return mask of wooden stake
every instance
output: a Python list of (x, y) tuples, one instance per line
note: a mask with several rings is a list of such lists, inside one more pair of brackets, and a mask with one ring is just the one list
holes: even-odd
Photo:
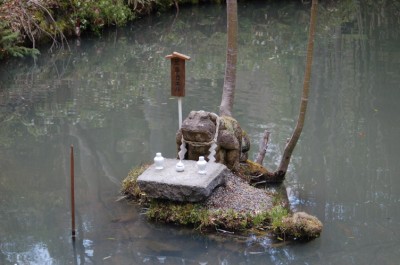
[(70, 167), (71, 185), (71, 215), (72, 233), (72, 238), (74, 241), (76, 236), (75, 223), (75, 205), (74, 186), (74, 152), (73, 145), (71, 145), (70, 150)]

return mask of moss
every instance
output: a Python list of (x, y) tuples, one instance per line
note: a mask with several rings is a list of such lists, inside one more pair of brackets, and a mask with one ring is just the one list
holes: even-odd
[(269, 171), (266, 168), (259, 164), (250, 160), (248, 160), (244, 163), (242, 163), (240, 168), (242, 173), (246, 175), (253, 176), (261, 174), (265, 174)]
[(150, 165), (149, 164), (145, 164), (134, 168), (129, 172), (127, 177), (123, 180), (122, 184), (121, 193), (128, 195), (128, 198), (133, 199), (139, 199), (144, 197), (145, 195), (139, 188), (137, 184), (137, 180), (138, 176), (142, 174)]
[(259, 213), (254, 216), (253, 215), (252, 222), (254, 228), (259, 228), (263, 229), (269, 225), (270, 221), (270, 214), (267, 212), (261, 212), (263, 213)]
[(269, 174), (268, 170), (266, 168), (259, 164), (250, 160), (246, 160), (246, 162), (240, 164), (239, 168), (238, 173), (242, 178), (250, 182), (255, 176), (257, 176)]
[(213, 231), (216, 229), (223, 229), (231, 231), (244, 231), (248, 229), (259, 228), (266, 228), (269, 223), (270, 217), (269, 213), (264, 212), (253, 215), (246, 213), (241, 213), (231, 209), (225, 210), (210, 210), (200, 203), (182, 203), (156, 200), (152, 200), (147, 212), (147, 216), (151, 219), (159, 222), (172, 223), (172, 224), (190, 226), (203, 231)]
[(234, 134), (237, 126), (237, 122), (234, 118), (227, 116), (224, 116), (220, 117), (220, 125), (221, 129), (225, 129), (229, 132), (233, 134)]
[(279, 205), (274, 207), (273, 207), (271, 211), (270, 212), (271, 223), (271, 227), (273, 230), (277, 230), (281, 228), (283, 225), (283, 221), (288, 215), (288, 210), (285, 208)]
[(290, 215), (283, 217), (277, 221), (276, 226), (273, 226), (274, 232), (284, 238), (288, 237), (300, 240), (306, 240), (313, 239), (319, 237), (322, 231), (323, 224), (315, 217), (308, 214), (304, 212), (297, 212), (292, 215)]
[(152, 200), (149, 208), (147, 212), (147, 216), (151, 219), (158, 221), (183, 225), (189, 225), (197, 227), (205, 225), (208, 225), (208, 214), (206, 209), (199, 204), (187, 203), (179, 203), (175, 202), (165, 201)]

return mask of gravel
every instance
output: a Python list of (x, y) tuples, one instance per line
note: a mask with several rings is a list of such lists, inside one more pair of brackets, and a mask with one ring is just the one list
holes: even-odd
[(225, 210), (231, 209), (238, 212), (245, 213), (256, 214), (263, 211), (267, 211), (271, 209), (273, 205), (272, 201), (273, 195), (269, 194), (266, 190), (253, 187), (239, 177), (230, 172), (226, 177), (226, 184), (217, 188), (216, 189), (205, 202), (206, 207), (212, 210), (216, 210), (220, 209)]

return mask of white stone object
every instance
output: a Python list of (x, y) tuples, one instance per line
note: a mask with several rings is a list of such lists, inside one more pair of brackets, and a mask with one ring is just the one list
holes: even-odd
[(149, 198), (156, 198), (187, 202), (197, 202), (202, 201), (211, 195), (213, 190), (217, 187), (225, 183), (225, 179), (229, 171), (225, 165), (218, 163), (207, 163), (207, 175), (198, 175), (197, 161), (189, 160), (182, 161), (185, 166), (184, 172), (177, 172), (175, 167), (179, 159), (171, 159), (165, 158), (163, 170), (156, 170), (154, 164), (152, 165), (139, 176), (137, 182), (141, 191), (143, 191)]
[(156, 157), (154, 157), (155, 168), (159, 170), (163, 169), (164, 167), (164, 158), (163, 158), (161, 153), (159, 151), (157, 154), (156, 152)]
[(200, 156), (198, 162), (197, 161), (198, 172), (199, 174), (204, 175), (206, 174), (207, 161), (204, 158), (204, 156)]
[(184, 165), (182, 161), (180, 160), (176, 165), (175, 169), (176, 169), (177, 172), (183, 172), (184, 170)]

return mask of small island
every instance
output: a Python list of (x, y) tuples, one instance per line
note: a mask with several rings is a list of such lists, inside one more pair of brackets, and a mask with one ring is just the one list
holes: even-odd
[[(183, 161), (186, 166), (184, 172), (175, 172), (175, 165), (180, 159), (166, 159), (166, 168), (159, 170), (153, 165), (147, 164), (132, 169), (122, 183), (122, 192), (128, 200), (132, 200), (147, 209), (145, 213), (149, 219), (159, 222), (171, 223), (179, 225), (190, 226), (202, 232), (207, 233), (221, 232), (225, 233), (271, 235), (281, 239), (309, 240), (319, 237), (322, 230), (322, 223), (315, 217), (303, 212), (290, 213), (286, 190), (280, 185), (272, 184), (252, 185), (251, 180), (267, 171), (263, 166), (247, 159), (247, 153), (250, 148), (250, 143), (238, 124), (232, 117), (219, 117), (215, 114), (203, 111), (192, 111), (184, 121), (177, 135), (178, 154), (183, 144), (187, 150)], [(214, 179), (208, 181), (205, 186), (200, 182), (201, 189), (194, 187), (199, 179), (209, 179), (213, 172), (203, 175), (197, 173), (195, 164), (199, 156), (205, 156), (208, 161), (209, 170), (213, 171), (213, 166), (223, 169), (217, 171)], [(209, 149), (213, 142), (216, 138), (217, 149), (215, 162), (210, 162)], [(156, 176), (145, 184), (139, 178), (147, 179), (147, 176)]]

